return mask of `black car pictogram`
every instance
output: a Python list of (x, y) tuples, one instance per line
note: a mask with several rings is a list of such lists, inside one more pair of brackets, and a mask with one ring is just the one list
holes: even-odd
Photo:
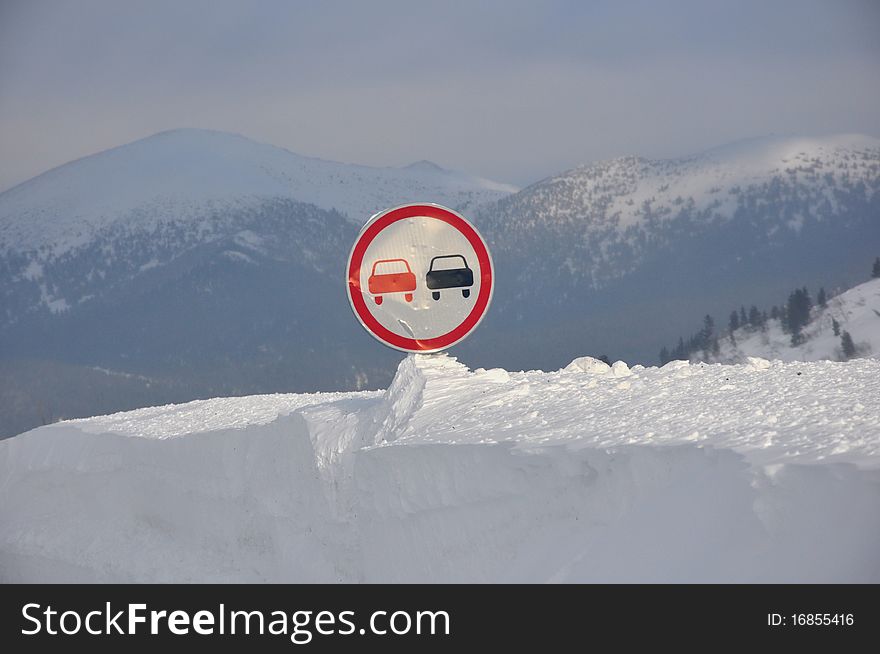
[[(470, 288), (474, 282), (473, 271), (469, 267), (464, 256), (460, 255), (441, 255), (431, 259), (429, 270), (426, 276), (426, 285), (432, 292), (433, 300), (440, 300), (440, 289), (447, 289), (460, 288), (464, 298), (468, 298), (470, 294)], [(459, 262), (461, 266), (450, 268), (441, 267), (447, 264), (458, 264)]]

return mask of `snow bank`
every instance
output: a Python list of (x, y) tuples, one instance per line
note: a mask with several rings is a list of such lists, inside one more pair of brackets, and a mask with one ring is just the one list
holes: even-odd
[(600, 367), (587, 360), (555, 373), (468, 369), (447, 356), (406, 357), (389, 389), (382, 393), (290, 395), (219, 399), (59, 423), (0, 442), (0, 581), (430, 581), (572, 582), (577, 581), (880, 581), (880, 362), (874, 360), (737, 366), (670, 364), (661, 368)]
[(584, 372), (594, 374), (606, 374), (612, 367), (603, 361), (589, 356), (585, 356), (574, 359), (564, 370), (571, 372)]

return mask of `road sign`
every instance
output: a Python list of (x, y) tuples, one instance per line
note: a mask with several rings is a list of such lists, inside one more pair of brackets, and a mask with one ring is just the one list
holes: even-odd
[(347, 268), (347, 292), (354, 315), (368, 332), (385, 345), (405, 352), (428, 353), (444, 350), (466, 338), (477, 326), (485, 315), (493, 295), (494, 275), (491, 257), (485, 242), (474, 226), (458, 213), (434, 203), (421, 203), (401, 206), (374, 215), (362, 229), (350, 253)]

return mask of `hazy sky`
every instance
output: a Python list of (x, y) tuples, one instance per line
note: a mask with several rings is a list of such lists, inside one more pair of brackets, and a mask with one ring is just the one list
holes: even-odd
[(837, 132), (880, 133), (880, 1), (843, 0), (628, 2), (475, 1), (249, 2), (0, 0), (0, 191), (65, 161), (173, 127), (204, 127), (235, 132), (307, 155), (375, 165), (400, 165), (425, 158), (445, 166), (521, 185), (583, 162), (620, 155), (675, 156), (736, 139), (771, 133), (819, 134)]

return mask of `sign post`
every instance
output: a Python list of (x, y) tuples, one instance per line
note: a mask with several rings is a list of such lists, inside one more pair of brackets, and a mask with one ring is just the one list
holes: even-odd
[(445, 350), (466, 338), (482, 320), (491, 301), (494, 288), (494, 270), (488, 247), (476, 228), (457, 212), (433, 203), (418, 203), (389, 209), (373, 216), (362, 229), (350, 253), (347, 266), (347, 291), (352, 310), (363, 327), (384, 345), (406, 352), (429, 353)]

